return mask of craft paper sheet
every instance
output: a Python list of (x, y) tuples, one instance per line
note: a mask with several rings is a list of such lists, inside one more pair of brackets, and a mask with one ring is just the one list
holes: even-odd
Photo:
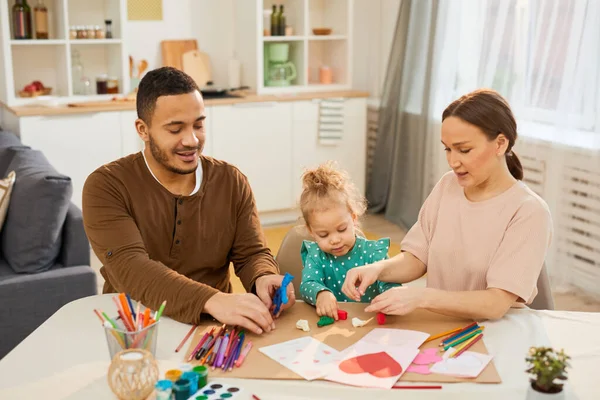
[(435, 364), (430, 368), (431, 372), (446, 375), (469, 378), (474, 378), (478, 376), (493, 358), (491, 355), (483, 354), (475, 352), (466, 351), (456, 358), (447, 358)]
[(390, 389), (406, 370), (419, 352), (418, 348), (411, 346), (404, 346), (402, 347), (378, 344), (363, 340), (361, 340), (345, 352), (342, 360), (332, 372), (324, 377), (327, 380), (354, 386), (381, 388)]
[(421, 346), (430, 335), (427, 333), (418, 331), (401, 329), (379, 328), (374, 328), (359, 341), (389, 346), (400, 347), (407, 346), (417, 348)]
[(301, 376), (305, 379), (312, 380), (323, 377), (328, 374), (331, 370), (341, 358), (338, 351), (311, 337), (305, 337), (273, 345), (260, 348), (259, 351)]

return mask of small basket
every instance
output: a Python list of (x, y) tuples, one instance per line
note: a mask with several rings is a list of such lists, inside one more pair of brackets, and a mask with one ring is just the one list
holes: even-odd
[(52, 91), (52, 88), (44, 88), (43, 90), (31, 92), (27, 91), (19, 91), (18, 93), (19, 97), (25, 98), (30, 97), (35, 97), (45, 95), (50, 95)]
[(327, 35), (331, 34), (332, 30), (333, 29), (327, 28), (313, 28), (312, 32), (313, 32), (314, 35), (322, 36), (320, 35)]

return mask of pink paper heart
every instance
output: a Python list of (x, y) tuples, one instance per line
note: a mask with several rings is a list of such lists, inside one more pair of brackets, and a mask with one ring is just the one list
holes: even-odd
[(412, 364), (407, 368), (407, 372), (413, 372), (419, 374), (426, 375), (431, 374), (431, 372), (428, 365), (418, 365)]
[(323, 350), (323, 353), (328, 355), (332, 353), (331, 352), (326, 350)]
[(442, 358), (438, 355), (436, 353), (438, 349), (433, 348), (423, 350), (417, 355), (413, 361), (413, 364), (420, 365), (428, 365), (442, 360)]

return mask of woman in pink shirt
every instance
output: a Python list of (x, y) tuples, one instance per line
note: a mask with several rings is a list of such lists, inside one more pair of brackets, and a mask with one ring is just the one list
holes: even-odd
[(522, 182), (523, 170), (519, 160), (512, 150), (517, 138), (516, 122), (508, 103), (497, 92), (483, 89), (472, 92), (451, 103), (442, 114), (441, 137), (451, 171), (444, 175), (434, 188), (421, 208), (417, 223), (410, 229), (402, 243), (402, 254), (367, 266), (352, 269), (348, 272), (342, 291), (350, 298), (358, 299), (367, 287), (376, 281), (404, 283), (417, 279), (427, 273), (427, 288), (402, 286), (378, 295), (365, 311), (401, 315), (423, 308), (448, 315), (477, 319), (499, 319), (512, 307), (531, 303), (537, 294), (537, 282), (552, 236), (552, 220), (546, 203)]

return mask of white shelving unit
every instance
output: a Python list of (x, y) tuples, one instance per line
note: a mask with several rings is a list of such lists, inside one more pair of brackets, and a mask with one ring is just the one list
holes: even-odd
[[(236, 18), (235, 46), (236, 56), (243, 64), (242, 83), (256, 89), (257, 93), (264, 94), (341, 90), (349, 89), (353, 86), (351, 80), (352, 70), (353, 0), (236, 0), (235, 8)], [(298, 77), (288, 86), (279, 86), (269, 87), (265, 78), (265, 53), (271, 43), (289, 43), (289, 59), (296, 67)], [(293, 29), (293, 36), (264, 36), (264, 30), (270, 30), (270, 16), (273, 5), (283, 5), (287, 25)], [(322, 84), (319, 80), (319, 70), (321, 66), (328, 66), (332, 72), (332, 84)], [(313, 35), (313, 28), (328, 28), (332, 30), (329, 35)]]
[[(90, 79), (93, 94), (95, 93), (97, 76), (104, 74), (118, 78), (120, 95), (128, 93), (130, 88), (129, 75), (129, 64), (124, 35), (127, 9), (126, 0), (45, 0), (45, 4), (48, 9), (49, 29), (49, 39), (15, 40), (12, 35), (12, 10), (15, 0), (0, 0), (0, 71), (3, 75), (0, 79), (0, 101), (12, 106), (37, 102), (39, 98), (22, 98), (17, 94), (26, 85), (38, 79), (47, 87), (52, 87), (51, 98), (61, 102), (91, 98), (102, 98), (107, 95), (75, 96), (73, 90), (72, 67), (72, 52), (78, 50), (84, 69), (84, 75)], [(70, 26), (87, 25), (97, 25), (105, 29), (105, 19), (112, 20), (113, 39), (69, 39)], [(31, 0), (27, 1), (32, 10), (32, 21), (34, 24), (33, 11), (36, 1)], [(35, 35), (35, 24), (33, 30)]]

